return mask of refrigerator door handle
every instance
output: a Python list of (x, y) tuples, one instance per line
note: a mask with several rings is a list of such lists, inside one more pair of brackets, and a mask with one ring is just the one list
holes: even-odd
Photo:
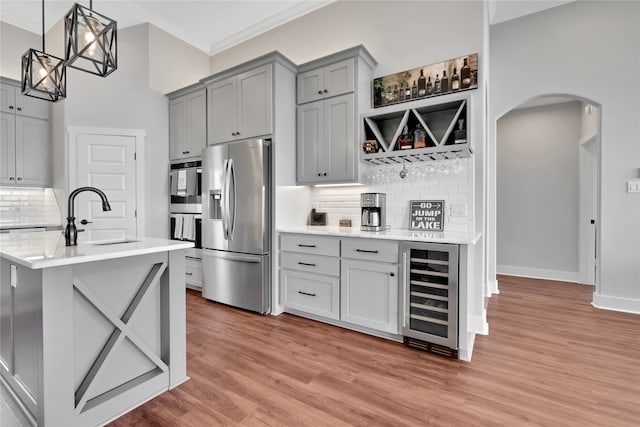
[(229, 186), (230, 182), (229, 177), (229, 159), (225, 159), (224, 162), (223, 187), (224, 191), (222, 202), (222, 209), (223, 231), (224, 236), (225, 240), (229, 240)]
[(233, 183), (229, 186), (232, 191), (229, 196), (230, 201), (232, 195), (233, 202), (233, 212), (229, 214), (229, 240), (232, 240), (234, 235), (236, 223), (236, 215), (237, 201), (236, 186), (236, 177), (234, 164), (233, 159), (229, 159), (229, 181)]
[(259, 263), (263, 260), (261, 256), (256, 256), (248, 255), (226, 252), (222, 252), (216, 251), (216, 252), (208, 250), (204, 250), (203, 255), (206, 256), (215, 257), (219, 258), (233, 261), (237, 261), (251, 263)]

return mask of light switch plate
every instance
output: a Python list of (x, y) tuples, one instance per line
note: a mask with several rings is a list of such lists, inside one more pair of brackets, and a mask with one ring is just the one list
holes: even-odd
[(10, 265), (10, 285), (15, 288), (16, 288), (17, 284), (17, 269), (16, 265)]
[(636, 180), (632, 181), (628, 181), (627, 184), (627, 192), (630, 193), (636, 193), (640, 192), (640, 180)]

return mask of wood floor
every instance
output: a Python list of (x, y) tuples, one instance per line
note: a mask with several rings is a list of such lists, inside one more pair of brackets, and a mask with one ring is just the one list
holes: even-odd
[(500, 276), (500, 293), (488, 300), (489, 336), (477, 336), (472, 362), (468, 363), (414, 350), (400, 344), (289, 315), (261, 316), (218, 305), (202, 299), (194, 292), (188, 292), (188, 370), (191, 380), (172, 391), (165, 393), (112, 423), (112, 427), (135, 426), (428, 426), (519, 426), (534, 425), (557, 426), (640, 426), (640, 316), (596, 309), (590, 305), (593, 288), (574, 284)]

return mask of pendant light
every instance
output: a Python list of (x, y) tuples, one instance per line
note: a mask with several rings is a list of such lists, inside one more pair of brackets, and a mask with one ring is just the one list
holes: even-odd
[(93, 74), (105, 77), (117, 69), (117, 22), (92, 10), (92, 0), (90, 0), (89, 9), (76, 2), (65, 16), (65, 57), (67, 66), (73, 68)]
[(22, 57), (22, 74), (21, 85), (22, 93), (25, 95), (49, 101), (56, 102), (66, 97), (66, 68), (65, 61), (45, 52), (45, 23), (44, 0), (42, 0), (42, 52), (35, 49), (29, 49)]

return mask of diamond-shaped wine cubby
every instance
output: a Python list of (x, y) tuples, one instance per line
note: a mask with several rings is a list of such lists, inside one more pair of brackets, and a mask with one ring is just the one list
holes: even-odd
[[(468, 138), (469, 130), (468, 98), (464, 98), (442, 103), (433, 104), (433, 100), (409, 106), (391, 106), (362, 116), (362, 134), (363, 138), (360, 159), (364, 162), (378, 165), (407, 162), (417, 162), (470, 157), (473, 152)], [(378, 152), (370, 153), (364, 151), (365, 141), (374, 141), (378, 148)], [(425, 138), (423, 144), (413, 141), (416, 128), (423, 130)], [(423, 145), (416, 149), (415, 145)]]

